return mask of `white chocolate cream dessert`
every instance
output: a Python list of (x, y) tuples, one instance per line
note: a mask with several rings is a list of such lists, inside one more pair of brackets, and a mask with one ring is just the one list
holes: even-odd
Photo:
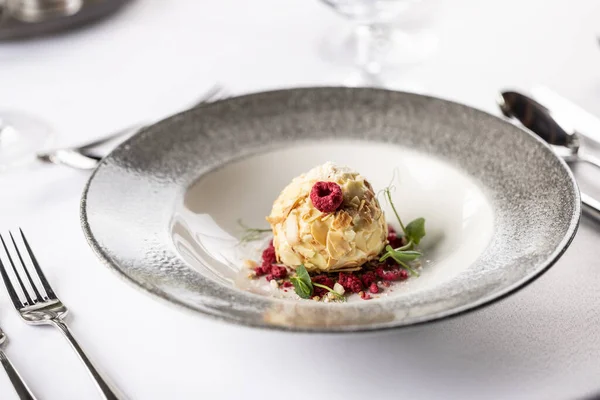
[(388, 232), (385, 217), (371, 185), (363, 176), (347, 167), (337, 165), (331, 162), (327, 162), (294, 179), (278, 196), (267, 219), (273, 230), (273, 242), (278, 262), (295, 269), (303, 264), (309, 272), (330, 272), (359, 270), (364, 263), (377, 257), (385, 247)]

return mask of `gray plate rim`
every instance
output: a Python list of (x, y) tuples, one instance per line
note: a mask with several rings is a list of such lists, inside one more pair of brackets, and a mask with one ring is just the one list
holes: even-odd
[[(556, 155), (548, 144), (536, 135), (522, 127), (513, 125), (513, 126), (540, 143), (550, 152), (554, 155), (568, 176), (575, 197), (574, 212), (569, 223), (569, 227), (560, 243), (540, 268), (536, 271), (500, 291), (484, 297), (477, 301), (458, 308), (437, 313), (426, 319), (396, 325), (372, 327), (368, 325), (364, 326), (335, 328), (295, 327), (258, 324), (217, 315), (195, 308), (177, 299), (171, 298), (162, 290), (147, 287), (124, 273), (104, 251), (93, 235), (87, 216), (87, 201), (90, 187), (97, 173), (106, 162), (112, 152), (102, 159), (85, 184), (80, 203), (80, 221), (86, 240), (100, 261), (127, 283), (161, 301), (176, 308), (185, 310), (191, 314), (209, 317), (214, 320), (223, 321), (242, 327), (258, 328), (263, 330), (302, 333), (315, 333), (333, 335), (353, 333), (369, 333), (402, 329), (408, 329), (452, 319), (482, 309), (506, 298), (530, 284), (540, 277), (554, 265), (567, 250), (577, 234), (582, 214), (581, 200), (579, 188), (573, 173), (564, 160)], [(352, 89), (383, 91), (398, 93), (408, 97), (417, 97), (429, 100), (442, 101), (456, 106), (463, 107), (505, 123), (511, 125), (507, 120), (475, 107), (451, 100), (434, 96), (394, 90), (366, 87)], [(234, 98), (243, 98), (267, 94), (299, 90), (339, 89), (348, 90), (348, 87), (334, 86), (302, 86), (275, 90), (259, 91), (238, 96)], [(156, 125), (187, 114), (204, 105), (202, 105), (175, 114), (145, 127), (119, 145), (113, 151), (127, 145), (139, 135), (144, 135), (151, 128)], [(207, 106), (229, 101), (231, 97), (205, 105)]]

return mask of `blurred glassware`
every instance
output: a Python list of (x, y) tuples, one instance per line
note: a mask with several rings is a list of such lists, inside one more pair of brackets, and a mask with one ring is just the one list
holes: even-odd
[[(383, 67), (417, 63), (433, 53), (437, 45), (437, 38), (431, 32), (421, 29), (401, 30), (397, 26), (400, 17), (423, 0), (321, 0), (326, 4), (330, 6), (340, 14), (352, 21), (355, 25), (352, 34), (341, 37), (335, 34), (327, 38), (325, 45), (325, 56), (338, 62), (348, 63), (353, 62), (357, 65), (369, 76), (374, 77), (380, 73)], [(372, 80), (377, 83), (377, 78)]]
[(11, 167), (25, 164), (34, 159), (36, 154), (40, 151), (48, 148), (51, 144), (53, 137), (51, 128), (47, 124), (41, 120), (28, 114), (16, 111), (0, 110), (0, 171), (4, 170)]
[(23, 38), (51, 33), (78, 26), (109, 15), (132, 0), (0, 0), (0, 40)]
[(76, 14), (83, 7), (84, 0), (3, 0), (8, 11), (11, 16), (23, 22), (40, 22), (51, 18), (69, 16)]

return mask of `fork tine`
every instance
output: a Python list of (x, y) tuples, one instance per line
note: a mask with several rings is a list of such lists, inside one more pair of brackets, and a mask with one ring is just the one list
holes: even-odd
[(10, 237), (14, 247), (16, 251), (17, 256), (19, 259), (26, 276), (36, 296), (37, 297), (33, 300), (37, 302), (43, 301), (43, 297), (40, 293), (35, 282), (33, 280), (30, 274), (26, 264), (23, 259), (20, 252), (18, 247), (11, 232), (9, 232)]
[(42, 271), (37, 261), (21, 228), (19, 230), (27, 251), (32, 262), (35, 270), (44, 288), (49, 299), (53, 300), (57, 300), (57, 298), (45, 276)]
[[(7, 274), (6, 269), (0, 258), (0, 273), (1, 275), (10, 297), (13, 304), (17, 310), (23, 307), (23, 304), (19, 298)], [(0, 238), (1, 240), (1, 235)]]
[[(2, 236), (0, 234), (0, 239), (4, 248), (5, 252), (21, 288), (26, 298), (27, 304), (32, 305), (34, 304), (30, 297), (27, 290), (22, 281), (6, 245), (6, 244)], [(10, 296), (16, 308), (19, 309), (24, 305), (20, 300), (18, 296), (15, 291), (14, 287), (7, 274), (6, 270), (0, 260), (0, 265), (2, 265), (2, 277), (4, 281)]]

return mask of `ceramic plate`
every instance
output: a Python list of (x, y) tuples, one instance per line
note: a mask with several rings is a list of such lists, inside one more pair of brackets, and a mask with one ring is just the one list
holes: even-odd
[[(251, 326), (308, 331), (360, 331), (409, 326), (463, 313), (501, 298), (526, 285), (552, 265), (566, 249), (575, 234), (580, 214), (579, 194), (569, 169), (539, 139), (504, 121), (470, 107), (430, 97), (376, 89), (336, 88), (308, 88), (259, 93), (225, 100), (173, 116), (142, 131), (107, 156), (89, 180), (82, 199), (82, 225), (91, 246), (108, 266), (141, 288), (165, 300), (220, 319)], [(379, 298), (332, 304), (287, 298), (257, 284), (248, 285), (242, 259), (259, 259), (262, 241), (240, 245), (239, 219), (252, 226), (269, 227), (264, 219), (278, 193), (295, 176), (329, 160), (350, 166), (368, 178), (376, 191), (388, 185), (396, 170), (394, 199), (406, 220), (421, 216), (426, 218), (428, 233), (421, 246), (426, 256), (421, 275), (398, 285)]]

